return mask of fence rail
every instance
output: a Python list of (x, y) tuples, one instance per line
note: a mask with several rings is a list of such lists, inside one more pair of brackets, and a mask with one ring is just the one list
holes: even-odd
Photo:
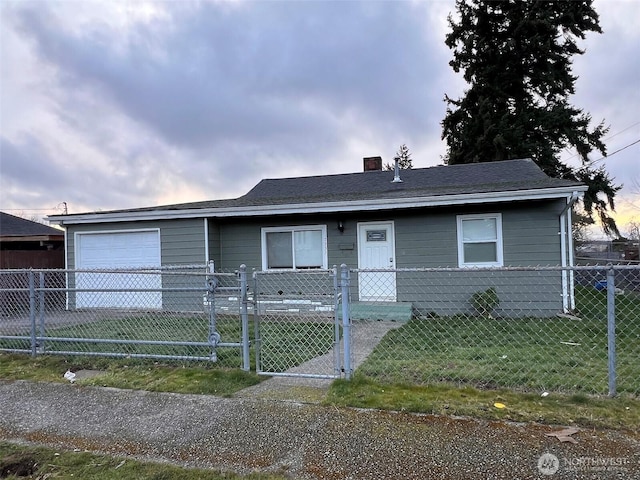
[(428, 384), (442, 382), (488, 388), (505, 388), (523, 391), (551, 391), (640, 396), (640, 266), (520, 267), (483, 269), (440, 268), (377, 270), (342, 269), (248, 272), (242, 265), (236, 272), (215, 272), (207, 265), (142, 270), (0, 270), (0, 350), (32, 354), (74, 354), (215, 361), (222, 367), (238, 367), (272, 375), (297, 375), (333, 378), (358, 375), (381, 382)]

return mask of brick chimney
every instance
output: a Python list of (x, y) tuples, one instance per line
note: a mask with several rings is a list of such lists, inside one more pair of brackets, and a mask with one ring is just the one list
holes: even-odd
[(382, 157), (377, 156), (375, 157), (363, 157), (364, 172), (371, 171), (382, 171)]

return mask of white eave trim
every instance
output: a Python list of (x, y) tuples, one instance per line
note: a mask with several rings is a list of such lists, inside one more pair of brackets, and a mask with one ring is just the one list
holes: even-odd
[(568, 187), (482, 193), (400, 198), (384, 198), (349, 201), (252, 206), (170, 210), (153, 210), (106, 213), (92, 213), (72, 215), (57, 215), (48, 217), (49, 221), (62, 225), (138, 221), (182, 219), (195, 218), (236, 217), (248, 217), (270, 215), (279, 215), (388, 210), (409, 208), (432, 207), (489, 203), (499, 203), (528, 200), (539, 200), (559, 198), (570, 198), (574, 193), (587, 191), (587, 186), (573, 186)]

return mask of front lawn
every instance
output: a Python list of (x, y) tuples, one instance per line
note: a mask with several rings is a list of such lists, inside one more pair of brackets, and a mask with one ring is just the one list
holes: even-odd
[[(508, 388), (525, 391), (559, 391), (604, 394), (608, 393), (608, 362), (606, 293), (587, 288), (579, 288), (577, 292), (578, 317), (572, 318), (564, 317), (542, 318), (494, 318), (462, 315), (428, 318), (414, 318), (403, 326), (388, 333), (358, 370), (358, 374), (377, 382), (425, 385), (440, 382), (484, 388)], [(640, 392), (640, 298), (632, 294), (616, 296), (617, 314), (617, 352), (618, 392), (636, 394)]]

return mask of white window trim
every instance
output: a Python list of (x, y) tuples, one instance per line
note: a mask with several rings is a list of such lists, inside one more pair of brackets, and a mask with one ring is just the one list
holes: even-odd
[[(502, 217), (501, 213), (491, 213), (489, 214), (482, 214), (460, 215), (457, 216), (457, 235), (458, 257), (458, 264), (459, 268), (488, 267), (501, 267), (504, 265), (503, 250), (503, 242)], [(496, 243), (496, 251), (497, 261), (493, 262), (484, 262), (464, 263), (464, 252), (463, 229), (462, 225), (464, 220), (483, 220), (485, 219), (495, 219), (496, 221), (497, 238)]]
[[(300, 225), (298, 226), (266, 227), (261, 228), (261, 245), (262, 267), (263, 271), (270, 270), (274, 270), (268, 268), (268, 261), (266, 235), (272, 232), (288, 232), (320, 230), (322, 234), (322, 264), (321, 269), (328, 269), (327, 237), (327, 225)], [(285, 269), (288, 270), (298, 270), (295, 268), (291, 269)]]

